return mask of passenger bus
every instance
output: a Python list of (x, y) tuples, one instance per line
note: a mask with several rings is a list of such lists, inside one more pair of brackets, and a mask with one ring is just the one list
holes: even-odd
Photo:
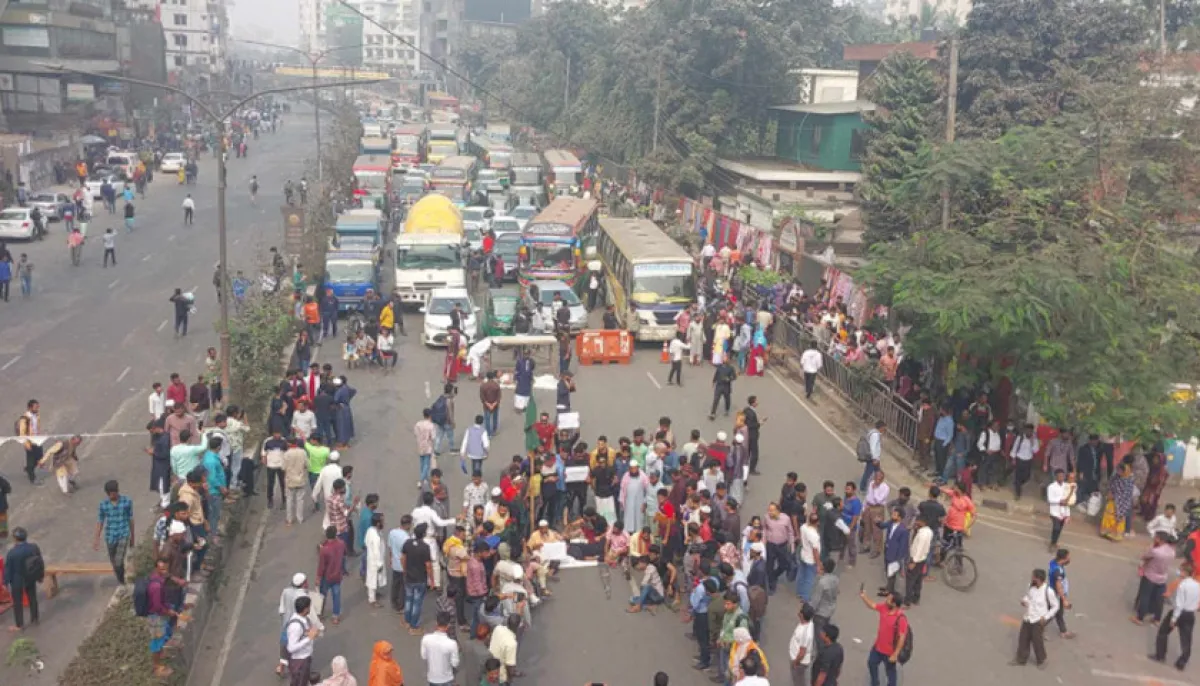
[(598, 205), (594, 200), (569, 197), (560, 197), (555, 199), (529, 222), (522, 231), (518, 277), (519, 282), (523, 288), (533, 281), (546, 280), (562, 280), (575, 289), (582, 270), (582, 252), (585, 246), (591, 244), (598, 229)]
[(391, 159), (393, 172), (405, 173), (411, 168), (423, 163), (426, 158), (426, 147), (428, 143), (427, 127), (422, 124), (406, 124), (395, 127), (392, 135)]
[(435, 123), (428, 126), (428, 139), (426, 158), (428, 162), (437, 164), (449, 157), (458, 155), (457, 128), (454, 124), (444, 123)]
[(472, 186), (478, 166), (478, 161), (475, 157), (455, 155), (444, 160), (432, 171), (432, 192), (440, 194), (448, 198), (455, 203), (464, 205), (468, 203), (471, 197)]
[(620, 323), (640, 341), (664, 341), (672, 339), (676, 330), (675, 317), (696, 299), (696, 282), (694, 259), (683, 248), (649, 220), (638, 218), (619, 218), (605, 217), (599, 221), (599, 230), (596, 240), (597, 252), (603, 265), (606, 279), (607, 304), (613, 305)]
[(554, 195), (564, 195), (577, 192), (582, 180), (583, 169), (581, 163), (574, 154), (566, 150), (548, 150), (544, 152), (549, 179), (549, 185)]
[(357, 158), (352, 167), (352, 173), (356, 181), (358, 190), (357, 197), (361, 199), (363, 207), (373, 207), (382, 211), (386, 214), (389, 210), (392, 186), (391, 162), (388, 156), (374, 155), (362, 155)]
[(515, 152), (511, 157), (509, 172), (509, 185), (513, 187), (542, 188), (544, 184), (544, 170), (542, 161), (538, 153), (522, 152)]

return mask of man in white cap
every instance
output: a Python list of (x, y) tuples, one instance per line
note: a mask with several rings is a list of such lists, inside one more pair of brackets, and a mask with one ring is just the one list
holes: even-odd
[(498, 486), (492, 488), (489, 499), (484, 505), (484, 517), (485, 521), (492, 518), (495, 513), (496, 513), (498, 505), (502, 497), (502, 489)]
[(729, 456), (726, 461), (726, 481), (729, 485), (729, 496), (741, 503), (744, 499), (744, 489), (746, 478), (749, 472), (749, 456), (745, 436), (738, 432), (734, 437), (734, 443), (731, 448)]
[[(321, 469), (313, 486), (311, 497), (315, 503), (322, 503), (326, 501), (332, 492), (334, 482), (343, 478), (343, 471), (340, 464), (340, 452), (335, 450), (330, 452), (326, 465)], [(322, 528), (326, 528), (330, 525), (328, 513), (324, 513)]]
[(295, 611), (295, 600), (300, 597), (309, 597), (312, 601), (312, 610), (309, 614), (309, 620), (319, 633), (323, 633), (325, 628), (319, 618), (321, 611), (321, 595), (309, 592), (307, 579), (304, 573), (297, 572), (293, 575), (290, 586), (284, 589), (281, 594), (279, 606), (279, 612), (281, 619), (280, 650), (280, 657), (279, 664), (276, 669), (276, 674), (283, 675), (287, 667), (289, 656), (286, 647), (286, 624)]
[(559, 542), (564, 540), (561, 534), (549, 527), (549, 522), (545, 519), (538, 521), (537, 528), (530, 536), (526, 544), (526, 548), (531, 555), (539, 555), (534, 571), (537, 577), (542, 594), (547, 596), (552, 595), (548, 587), (547, 578), (557, 572), (557, 564), (543, 564), (540, 557), (540, 553), (545, 544)]

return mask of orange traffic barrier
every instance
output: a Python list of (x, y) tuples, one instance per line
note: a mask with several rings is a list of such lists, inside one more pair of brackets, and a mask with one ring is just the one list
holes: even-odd
[(633, 339), (628, 331), (618, 330), (586, 330), (580, 332), (576, 339), (576, 354), (581, 364), (606, 364), (613, 363), (626, 364), (630, 362), (633, 350)]

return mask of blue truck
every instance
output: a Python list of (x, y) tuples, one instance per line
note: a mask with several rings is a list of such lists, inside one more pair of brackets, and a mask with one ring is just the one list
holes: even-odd
[(378, 209), (366, 208), (348, 211), (338, 216), (335, 225), (336, 239), (339, 243), (342, 238), (371, 238), (374, 246), (378, 247), (382, 244), (385, 225), (385, 214)]
[(380, 277), (378, 252), (353, 249), (331, 249), (326, 254), (326, 273), (324, 281), (324, 288), (331, 289), (339, 301), (339, 312), (357, 311), (363, 301), (368, 290), (380, 291)]

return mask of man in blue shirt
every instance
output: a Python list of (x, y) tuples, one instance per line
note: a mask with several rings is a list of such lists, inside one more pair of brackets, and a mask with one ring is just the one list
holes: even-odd
[(399, 527), (392, 529), (388, 535), (387, 544), (390, 552), (391, 584), (391, 601), (393, 608), (396, 612), (403, 612), (404, 606), (404, 572), (402, 564), (401, 552), (404, 545), (411, 536), (412, 519), (411, 515), (406, 514), (401, 517)]
[(693, 618), (693, 635), (699, 646), (699, 657), (693, 668), (700, 670), (707, 670), (711, 665), (711, 657), (708, 614), (709, 606), (711, 602), (711, 594), (716, 593), (718, 589), (718, 582), (712, 578), (706, 578), (702, 583), (697, 585), (691, 592), (689, 603)]
[(845, 497), (842, 504), (841, 519), (847, 528), (845, 532), (846, 538), (846, 543), (839, 555), (839, 561), (848, 558), (849, 567), (853, 568), (857, 560), (857, 534), (863, 508), (863, 505), (857, 494), (857, 485), (852, 481), (847, 481), (845, 487)]
[(131, 498), (120, 494), (118, 481), (110, 480), (105, 483), (104, 489), (107, 497), (101, 501), (98, 510), (98, 518), (93, 547), (99, 551), (101, 535), (104, 539), (115, 576), (120, 584), (125, 584), (125, 560), (127, 549), (134, 547), (134, 518)]
[(949, 407), (943, 406), (940, 410), (940, 415), (935, 426), (933, 443), (935, 463), (935, 474), (941, 474), (944, 469), (950, 445), (954, 436), (955, 424)]
[(206, 450), (202, 458), (201, 464), (207, 473), (209, 511), (208, 513), (209, 535), (215, 541), (218, 536), (218, 528), (223, 500), (228, 491), (226, 476), (220, 457), (220, 450), (223, 439), (214, 435), (209, 440)]

